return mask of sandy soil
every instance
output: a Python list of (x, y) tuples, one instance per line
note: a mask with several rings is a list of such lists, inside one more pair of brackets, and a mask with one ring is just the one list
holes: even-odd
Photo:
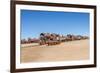
[(79, 41), (75, 41), (65, 42), (58, 45), (49, 46), (45, 45), (39, 46), (41, 45), (25, 46), (24, 44), (24, 47), (21, 47), (21, 63), (28, 62), (44, 62), (48, 61), (46, 62), (51, 61), (49, 62), (54, 61), (61, 61), (76, 60), (82, 60), (89, 59), (89, 40), (77, 40)]

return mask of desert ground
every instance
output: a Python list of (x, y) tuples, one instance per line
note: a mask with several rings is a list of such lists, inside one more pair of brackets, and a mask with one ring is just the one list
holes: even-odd
[(64, 42), (60, 44), (56, 45), (49, 46), (45, 45), (31, 44), (25, 44), (21, 45), (21, 63), (32, 62), (44, 62), (59, 61), (67, 61), (80, 60), (84, 60), (89, 59), (89, 39), (84, 39), (86, 40), (80, 40), (74, 41)]

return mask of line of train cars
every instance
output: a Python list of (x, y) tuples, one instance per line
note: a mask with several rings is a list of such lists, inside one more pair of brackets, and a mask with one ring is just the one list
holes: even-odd
[(54, 45), (62, 43), (61, 42), (74, 41), (75, 40), (88, 39), (88, 37), (86, 36), (76, 35), (68, 34), (65, 36), (53, 33), (52, 34), (48, 33), (41, 33), (40, 36), (40, 40), (39, 44), (42, 45), (46, 44), (49, 45)]
[(62, 42), (72, 41), (76, 40), (89, 39), (89, 37), (87, 36), (76, 35), (68, 34), (65, 36), (54, 33), (40, 33), (39, 39), (35, 39), (34, 37), (34, 39), (28, 38), (28, 40), (22, 39), (24, 40), (21, 40), (22, 45), (23, 44), (32, 43), (39, 43), (39, 45), (49, 45), (47, 46), (52, 45), (60, 44)]

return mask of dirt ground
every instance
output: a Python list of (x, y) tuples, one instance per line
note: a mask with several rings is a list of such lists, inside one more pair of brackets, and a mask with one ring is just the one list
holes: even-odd
[(22, 44), (21, 51), (21, 63), (30, 62), (44, 62), (59, 61), (67, 61), (71, 60), (69, 61), (74, 60), (82, 60), (89, 59), (89, 40), (88, 39), (84, 40), (72, 41), (62, 43), (58, 45), (49, 46), (45, 45), (39, 46), (41, 45), (35, 45), (25, 46), (24, 44), (24, 48)]

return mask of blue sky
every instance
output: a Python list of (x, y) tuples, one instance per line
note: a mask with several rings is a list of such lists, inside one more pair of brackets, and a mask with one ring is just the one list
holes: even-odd
[(23, 38), (27, 39), (29, 37), (34, 38), (38, 38), (40, 33), (42, 32), (57, 33), (63, 35), (71, 34), (82, 35), (89, 35), (89, 13), (71, 12), (63, 12), (43, 11), (27, 10), (21, 10), (21, 39), (25, 39)]

